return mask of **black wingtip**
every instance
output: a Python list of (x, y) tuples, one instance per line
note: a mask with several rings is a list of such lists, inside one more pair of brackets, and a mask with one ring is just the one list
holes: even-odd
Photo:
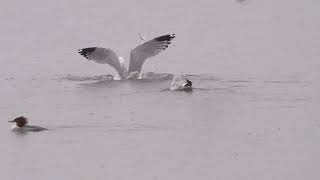
[(161, 41), (159, 42), (164, 41), (170, 41), (177, 36), (174, 35), (176, 34), (169, 34), (167, 35), (166, 35), (155, 38), (156, 41)]
[(95, 51), (96, 49), (96, 47), (89, 47), (87, 48), (80, 49), (79, 48), (78, 53), (87, 58), (88, 58), (88, 54), (89, 55)]

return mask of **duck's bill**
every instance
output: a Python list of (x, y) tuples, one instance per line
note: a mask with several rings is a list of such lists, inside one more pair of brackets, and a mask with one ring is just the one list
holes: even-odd
[(11, 121), (7, 121), (10, 122), (16, 122), (13, 120)]

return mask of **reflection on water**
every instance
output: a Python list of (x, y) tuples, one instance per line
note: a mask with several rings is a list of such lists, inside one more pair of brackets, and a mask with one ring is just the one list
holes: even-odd
[(70, 75), (69, 73), (69, 75), (65, 77), (57, 78), (57, 80), (62, 81), (62, 80), (77, 81), (101, 81), (112, 80), (115, 78), (111, 75), (107, 75), (93, 76), (78, 76)]

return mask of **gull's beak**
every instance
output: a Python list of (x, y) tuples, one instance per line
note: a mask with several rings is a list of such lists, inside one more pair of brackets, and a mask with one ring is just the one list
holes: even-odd
[(11, 121), (7, 121), (10, 122), (16, 122), (13, 120)]

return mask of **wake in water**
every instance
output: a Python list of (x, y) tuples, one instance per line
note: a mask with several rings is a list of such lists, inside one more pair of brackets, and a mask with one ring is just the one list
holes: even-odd
[[(81, 76), (69, 75), (65, 77), (57, 78), (57, 80), (61, 80), (80, 81), (115, 81), (113, 80), (117, 78), (116, 77), (110, 74), (106, 75), (92, 76)], [(140, 78), (136, 80), (143, 81), (154, 81), (169, 80), (173, 80), (171, 79), (175, 76), (173, 74), (163, 73), (145, 72), (147, 73), (142, 73), (140, 74)]]
[[(129, 92), (134, 91), (133, 93), (139, 92), (143, 93), (150, 92), (164, 92), (173, 91), (177, 92), (182, 91), (188, 92), (203, 91), (233, 91), (237, 87), (232, 87), (232, 85), (240, 85), (244, 83), (230, 83), (215, 76), (210, 74), (176, 74), (164, 73), (146, 72), (141, 74), (139, 79), (129, 80), (115, 81), (114, 76), (109, 74), (105, 75), (92, 76), (88, 75), (71, 75), (71, 74), (53, 79), (60, 82), (67, 81), (78, 83), (82, 87), (99, 89), (110, 88), (112, 89), (121, 87), (121, 93), (125, 93)], [(189, 82), (185, 81), (188, 79), (192, 83), (192, 87), (183, 87)]]

